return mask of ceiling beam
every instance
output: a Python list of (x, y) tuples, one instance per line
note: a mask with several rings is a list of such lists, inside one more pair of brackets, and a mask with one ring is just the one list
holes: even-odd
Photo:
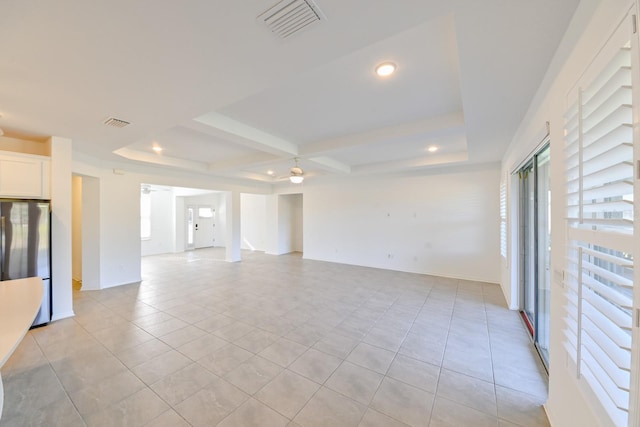
[(261, 152), (248, 155), (220, 161), (209, 164), (209, 170), (213, 172), (220, 172), (232, 170), (238, 168), (252, 167), (272, 163), (281, 160), (281, 157), (268, 153)]
[(396, 172), (402, 170), (414, 169), (424, 167), (463, 162), (468, 160), (468, 154), (465, 150), (464, 152), (459, 152), (444, 154), (436, 156), (431, 155), (413, 159), (384, 162), (370, 164), (351, 167), (353, 174), (364, 174), (379, 173)]
[(305, 160), (312, 162), (321, 169), (330, 172), (346, 174), (351, 174), (351, 166), (344, 163), (338, 161), (332, 158), (324, 156), (320, 156), (318, 157), (310, 157)]
[(198, 131), (230, 141), (264, 152), (283, 157), (296, 157), (299, 153), (298, 146), (291, 142), (222, 115), (212, 112), (198, 117), (182, 124), (185, 126)]
[(218, 175), (227, 176), (233, 178), (241, 178), (268, 183), (274, 183), (274, 178), (270, 176), (252, 172), (242, 171), (237, 171), (230, 173), (222, 173)]
[(440, 133), (455, 130), (460, 130), (464, 125), (464, 119), (462, 111), (449, 114), (420, 120), (360, 133), (333, 138), (304, 145), (300, 150), (300, 156), (309, 157), (326, 153), (336, 150), (345, 148), (370, 144), (390, 139), (410, 136), (418, 134), (429, 136), (435, 136)]
[(180, 159), (164, 155), (160, 156), (152, 153), (125, 148), (117, 149), (113, 153), (126, 159), (148, 163), (163, 166), (168, 166), (198, 172), (213, 174), (219, 176), (227, 176), (233, 178), (241, 178), (269, 183), (275, 181), (272, 177), (252, 172), (244, 171), (217, 170), (212, 168), (204, 163), (193, 161)]
[(173, 157), (163, 155), (159, 155), (142, 151), (126, 148), (121, 148), (112, 152), (113, 153), (126, 159), (165, 166), (169, 166), (193, 171), (204, 172), (208, 172), (208, 167), (206, 163), (188, 160), (180, 159)]

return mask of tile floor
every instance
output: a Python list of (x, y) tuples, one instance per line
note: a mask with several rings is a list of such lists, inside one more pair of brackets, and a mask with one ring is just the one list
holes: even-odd
[(507, 310), (498, 285), (304, 260), (299, 255), (275, 256), (245, 252), (241, 263), (230, 264), (219, 261), (220, 249), (143, 258), (143, 283), (96, 291), (74, 292), (75, 316), (31, 331), (2, 370), (6, 394), (1, 426), (333, 426), (548, 426), (542, 404), (546, 397), (546, 377), (517, 314)]

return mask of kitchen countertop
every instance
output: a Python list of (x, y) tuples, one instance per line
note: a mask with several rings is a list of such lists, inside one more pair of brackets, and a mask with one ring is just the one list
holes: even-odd
[[(42, 279), (38, 277), (6, 281), (0, 281), (0, 368), (3, 366), (16, 349), (34, 321), (42, 302), (43, 292), (43, 286)], [(0, 378), (0, 418), (2, 413), (4, 394), (1, 377)]]

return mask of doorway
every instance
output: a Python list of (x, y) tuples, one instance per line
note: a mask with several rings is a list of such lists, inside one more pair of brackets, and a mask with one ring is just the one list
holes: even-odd
[(72, 276), (74, 290), (96, 290), (101, 288), (100, 281), (100, 183), (98, 178), (73, 174), (72, 179)]
[(215, 228), (216, 224), (215, 217), (216, 211), (209, 205), (189, 205), (186, 209), (186, 224), (187, 228), (186, 235), (186, 242), (185, 246), (186, 250), (198, 249), (215, 246)]
[(548, 141), (518, 172), (519, 181), (520, 219), (520, 298), (521, 314), (545, 365), (548, 369), (549, 357), (550, 284), (551, 283), (550, 270), (550, 147)]
[(298, 252), (303, 253), (303, 194), (288, 194), (279, 196), (278, 225), (278, 234), (279, 254)]

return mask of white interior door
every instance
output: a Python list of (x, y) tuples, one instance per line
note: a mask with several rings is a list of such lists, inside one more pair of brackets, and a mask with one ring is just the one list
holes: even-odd
[(194, 240), (195, 248), (213, 247), (214, 245), (215, 210), (208, 206), (201, 205), (197, 207), (194, 213)]

